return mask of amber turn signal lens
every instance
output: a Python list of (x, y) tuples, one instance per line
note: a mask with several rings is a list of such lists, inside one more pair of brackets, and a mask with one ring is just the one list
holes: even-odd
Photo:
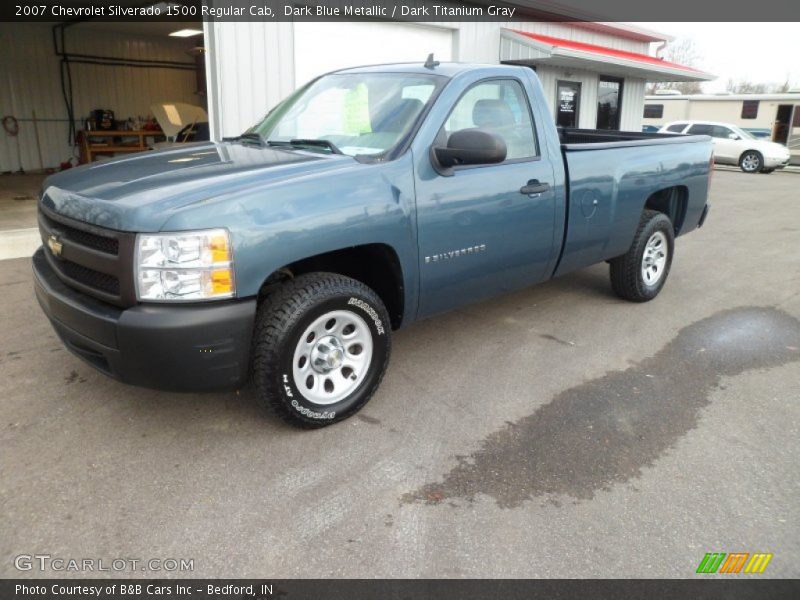
[(210, 241), (212, 260), (213, 263), (222, 263), (231, 261), (231, 255), (227, 236), (221, 235), (215, 235)]
[(231, 269), (226, 268), (222, 269), (216, 269), (211, 272), (211, 281), (212, 295), (223, 295), (232, 293), (234, 291), (233, 282), (233, 278)]

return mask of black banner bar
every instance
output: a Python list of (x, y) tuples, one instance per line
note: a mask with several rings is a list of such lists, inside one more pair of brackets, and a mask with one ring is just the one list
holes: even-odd
[(0, 4), (0, 22), (66, 22), (90, 19), (121, 22), (130, 21), (277, 21), (365, 21), (388, 20), (425, 22), (436, 21), (498, 21), (643, 22), (687, 21), (696, 22), (771, 22), (800, 21), (800, 4), (794, 0), (761, 0), (754, 11), (752, 3), (739, 0), (724, 2), (698, 2), (694, 0), (671, 0), (667, 2), (654, 2), (638, 0), (502, 0), (495, 1), (473, 0), (147, 0), (4, 0)]
[(571, 598), (584, 598), (594, 600), (688, 600), (786, 598), (800, 598), (800, 583), (796, 580), (767, 580), (744, 576), (725, 579), (665, 580), (208, 580), (59, 579), (0, 581), (0, 597), (4, 600), (140, 600), (168, 600), (183, 599), (206, 600), (352, 600), (553, 600)]

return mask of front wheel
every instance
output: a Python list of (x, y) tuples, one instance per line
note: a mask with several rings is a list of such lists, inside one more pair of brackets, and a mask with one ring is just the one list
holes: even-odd
[(290, 424), (305, 428), (318, 428), (343, 420), (357, 412), (375, 393), (388, 365), (391, 345), (388, 313), (377, 294), (363, 283), (340, 275), (328, 273), (314, 273), (300, 276), (286, 283), (263, 302), (259, 309), (254, 336), (253, 380), (258, 398)]
[(632, 244), (627, 253), (610, 261), (610, 277), (613, 290), (621, 298), (635, 302), (644, 302), (655, 298), (664, 286), (670, 270), (674, 248), (674, 231), (672, 223), (666, 215), (656, 211), (644, 210)]
[(746, 173), (757, 173), (762, 170), (764, 162), (762, 156), (758, 151), (750, 150), (743, 153), (740, 158), (739, 165), (742, 171)]

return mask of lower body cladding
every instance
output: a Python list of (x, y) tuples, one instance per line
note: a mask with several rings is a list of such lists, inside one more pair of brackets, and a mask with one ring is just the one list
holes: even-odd
[(41, 248), (33, 256), (35, 290), (38, 301), (59, 336), (69, 350), (102, 372), (125, 383), (172, 391), (200, 391), (234, 389), (247, 382), (251, 339), (256, 309), (256, 299), (183, 305), (143, 304), (125, 309), (115, 307), (77, 292), (63, 283), (49, 265)]

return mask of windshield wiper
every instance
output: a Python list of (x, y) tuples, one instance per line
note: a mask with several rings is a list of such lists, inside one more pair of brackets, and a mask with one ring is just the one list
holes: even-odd
[(244, 142), (254, 142), (261, 146), (265, 146), (265, 141), (261, 135), (255, 132), (247, 132), (237, 136), (233, 137), (229, 137), (223, 138), (223, 141), (228, 142), (233, 142), (237, 141)]
[(271, 146), (311, 146), (327, 148), (332, 154), (343, 154), (343, 152), (333, 143), (327, 140), (321, 139), (297, 138), (288, 141), (274, 140), (268, 140), (267, 144)]

